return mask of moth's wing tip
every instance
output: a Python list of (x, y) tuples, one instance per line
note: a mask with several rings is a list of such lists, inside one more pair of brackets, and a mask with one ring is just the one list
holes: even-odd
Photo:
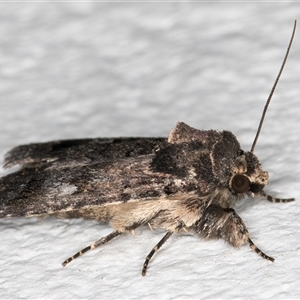
[(5, 154), (3, 164), (3, 168), (6, 169), (10, 168), (18, 164), (18, 158), (17, 160), (14, 154), (14, 149), (16, 148), (14, 148), (12, 149), (8, 152)]
[(13, 167), (14, 166), (19, 165), (23, 167), (28, 164), (35, 162), (37, 161), (33, 159), (28, 155), (28, 151), (26, 151), (26, 149), (28, 150), (29, 149), (29, 145), (25, 146), (19, 146), (15, 147), (6, 153), (4, 157), (3, 166), (4, 169), (8, 169)]
[(29, 167), (33, 165), (37, 165), (48, 160), (49, 156), (54, 159), (52, 152), (51, 154), (52, 149), (58, 142), (55, 141), (50, 143), (44, 143), (30, 144), (20, 145), (13, 148), (6, 153), (4, 157), (3, 168), (6, 169), (10, 168), (16, 165), (20, 165), (22, 168)]

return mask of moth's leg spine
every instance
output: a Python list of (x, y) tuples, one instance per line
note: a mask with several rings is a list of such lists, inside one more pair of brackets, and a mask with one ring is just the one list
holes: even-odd
[(260, 193), (261, 197), (262, 197), (267, 200), (273, 203), (286, 203), (291, 202), (295, 200), (294, 198), (289, 198), (285, 199), (279, 198), (275, 198), (269, 195), (263, 191)]
[(259, 255), (263, 258), (272, 262), (274, 262), (275, 259), (274, 258), (267, 255), (258, 248), (249, 237), (248, 240), (248, 241), (251, 249), (253, 250)]
[(120, 235), (123, 232), (115, 231), (113, 232), (90, 245), (85, 248), (81, 250), (71, 257), (65, 260), (62, 264), (64, 266), (65, 266), (70, 262), (82, 255), (86, 252), (90, 250), (92, 250), (104, 244), (105, 244), (114, 238)]
[(161, 247), (168, 239), (172, 234), (173, 232), (168, 231), (165, 235), (153, 248), (147, 256), (143, 265), (142, 272), (142, 276), (145, 276), (146, 274), (147, 269), (149, 262), (153, 256)]

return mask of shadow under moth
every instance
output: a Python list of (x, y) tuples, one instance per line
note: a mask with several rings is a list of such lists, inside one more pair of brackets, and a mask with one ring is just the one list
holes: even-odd
[(246, 243), (260, 256), (270, 261), (275, 260), (261, 251), (253, 242), (245, 225), (233, 208), (236, 202), (246, 197), (260, 197), (273, 202), (287, 202), (295, 200), (274, 198), (263, 191), (269, 180), (268, 173), (262, 169), (259, 160), (253, 152), (259, 135), (266, 111), (286, 61), (294, 36), (296, 25), (296, 20), (286, 54), (264, 109), (254, 142), (250, 151), (243, 151), (236, 137), (230, 131), (198, 130), (179, 122), (170, 133), (168, 138), (106, 138), (66, 140), (23, 145), (14, 148), (5, 155), (4, 167), (8, 168), (18, 164), (22, 167), (19, 171), (6, 175), (0, 179), (0, 218), (12, 217), (51, 216), (62, 218), (81, 218), (107, 222), (113, 227), (114, 231), (64, 261), (63, 266), (89, 250), (99, 247), (120, 235), (134, 230), (143, 225), (147, 225), (151, 228), (161, 228), (166, 230), (166, 234), (151, 251), (146, 258), (142, 268), (142, 275), (146, 274), (148, 264), (153, 255), (173, 233), (192, 231), (200, 237), (208, 239), (223, 239), (236, 248)]

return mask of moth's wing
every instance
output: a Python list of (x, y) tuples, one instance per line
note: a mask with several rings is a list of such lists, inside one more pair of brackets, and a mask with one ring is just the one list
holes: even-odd
[(164, 174), (146, 174), (156, 147), (160, 147), (167, 139), (159, 138), (130, 138), (126, 139), (103, 139), (64, 141), (30, 145), (17, 147), (10, 152), (8, 161), (23, 164), (23, 168), (15, 173), (9, 174), (0, 179), (0, 217), (27, 216), (38, 215), (79, 208), (105, 205), (110, 203), (125, 202), (133, 198), (137, 199), (150, 198), (153, 191), (151, 184), (153, 180), (160, 182), (159, 189), (163, 190), (163, 180), (158, 179)]
[(42, 166), (38, 168), (25, 168), (17, 172), (7, 175), (0, 179), (0, 218), (44, 215), (54, 213), (85, 208), (93, 208), (113, 204), (135, 201), (141, 201), (166, 196), (165, 188), (171, 180), (169, 175), (162, 173), (153, 173), (149, 170), (149, 166), (154, 154), (149, 155), (144, 155), (132, 158), (121, 159), (114, 162), (107, 160), (91, 165), (79, 166), (60, 168)]
[(77, 165), (86, 165), (104, 159), (116, 159), (136, 156), (137, 155), (144, 155), (150, 153), (156, 145), (158, 145), (166, 140), (165, 138), (98, 138), (94, 139), (61, 140), (43, 143), (39, 143), (23, 145), (18, 146), (9, 151), (5, 156), (4, 164), (4, 168), (9, 168), (17, 164), (24, 168), (29, 168), (41, 166), (47, 164), (51, 164), (55, 163), (58, 167), (67, 166), (68, 164)]

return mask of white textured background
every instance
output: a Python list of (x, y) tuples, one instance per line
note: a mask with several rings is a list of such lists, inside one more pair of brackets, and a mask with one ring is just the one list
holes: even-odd
[[(178, 120), (200, 129), (226, 129), (234, 132), (246, 151), (250, 148), (264, 104), (280, 66), (291, 34), (294, 19), (299, 18), (300, 3), (147, 3), (0, 3), (0, 156), (17, 144), (70, 138), (116, 136), (166, 136)], [(272, 204), (266, 201), (245, 199), (236, 209), (246, 224), (255, 243), (268, 254), (276, 258), (274, 264), (263, 260), (248, 247), (234, 249), (222, 241), (204, 241), (193, 235), (173, 235), (152, 261), (146, 277), (140, 275), (141, 266), (147, 254), (163, 235), (162, 231), (150, 232), (146, 227), (136, 231), (136, 237), (123, 236), (102, 248), (92, 251), (62, 269), (61, 262), (73, 253), (110, 232), (109, 226), (90, 221), (19, 219), (1, 220), (0, 269), (0, 298), (15, 299), (37, 298), (44, 299), (74, 298), (101, 299), (233, 299), (283, 299), (300, 298), (300, 222), (299, 164), (300, 70), (300, 25), (287, 64), (270, 108), (255, 152), (272, 178), (267, 191), (276, 196), (297, 197), (298, 201), (288, 204)]]

